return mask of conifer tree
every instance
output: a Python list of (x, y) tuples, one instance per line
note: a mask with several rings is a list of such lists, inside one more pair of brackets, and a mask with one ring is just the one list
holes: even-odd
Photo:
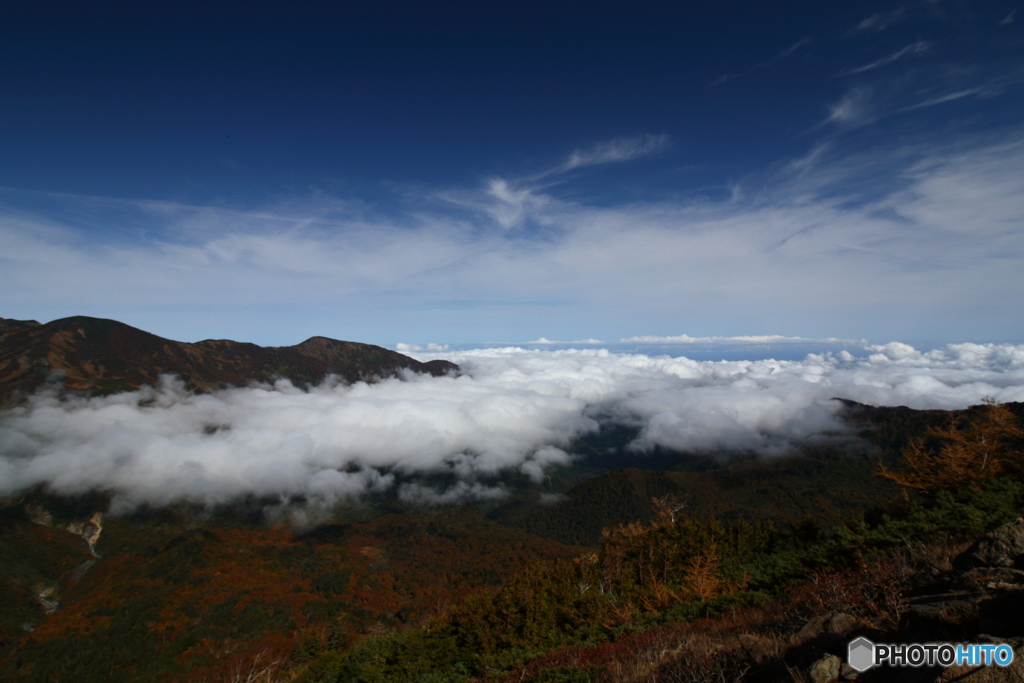
[(901, 454), (901, 466), (898, 472), (891, 471), (883, 465), (878, 471), (879, 475), (903, 487), (929, 493), (966, 486), (977, 488), (981, 482), (988, 478), (1024, 471), (1024, 432), (1016, 416), (1003, 404), (997, 404), (993, 399), (985, 399), (985, 406), (979, 406), (978, 414), (967, 419), (966, 426), (953, 414), (945, 426), (929, 429), (925, 436), (911, 441)]

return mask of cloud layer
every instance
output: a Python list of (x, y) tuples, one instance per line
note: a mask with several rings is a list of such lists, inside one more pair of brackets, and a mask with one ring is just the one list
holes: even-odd
[[(488, 478), (505, 471), (519, 471), (539, 481), (546, 468), (571, 461), (563, 449), (574, 437), (596, 432), (602, 423), (616, 422), (640, 427), (635, 453), (656, 445), (681, 450), (753, 449), (768, 456), (785, 452), (791, 442), (841, 428), (834, 417), (837, 396), (878, 405), (902, 404), (917, 408), (960, 408), (990, 396), (1000, 401), (1024, 400), (1024, 346), (963, 344), (925, 353), (898, 342), (868, 348), (869, 357), (858, 359), (848, 353), (812, 355), (801, 361), (708, 362), (597, 350), (538, 351), (508, 348), (447, 353), (467, 371), (462, 377), (423, 377), (348, 386), (330, 382), (305, 393), (286, 383), (193, 396), (171, 380), (159, 387), (107, 397), (63, 402), (42, 395), (0, 418), (0, 496), (40, 485), (66, 495), (97, 489), (113, 492), (119, 510), (143, 503), (161, 505), (183, 500), (212, 505), (250, 494), (326, 503), (394, 489), (406, 500), (442, 502), (500, 495), (501, 490), (487, 484)], [(439, 472), (456, 478), (455, 486), (438, 491), (409, 479)]]

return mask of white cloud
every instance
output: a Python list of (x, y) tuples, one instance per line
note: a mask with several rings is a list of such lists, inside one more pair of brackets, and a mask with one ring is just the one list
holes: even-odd
[(682, 344), (777, 344), (814, 342), (821, 343), (843, 343), (856, 345), (867, 342), (864, 340), (857, 340), (833, 338), (819, 339), (811, 339), (800, 337), (791, 337), (779, 335), (761, 335), (724, 337), (718, 336), (692, 337), (685, 334), (671, 336), (637, 336), (620, 339), (624, 343)]
[(589, 339), (570, 341), (559, 341), (546, 339), (544, 336), (537, 339), (526, 343), (530, 345), (595, 345), (604, 344), (605, 342), (593, 338)]
[[(420, 355), (423, 360), (442, 355), (461, 364), (466, 374), (459, 377), (421, 377), (347, 386), (331, 382), (305, 393), (283, 381), (274, 385), (193, 396), (172, 381), (156, 389), (63, 403), (44, 395), (0, 417), (0, 496), (42, 484), (62, 494), (98, 489), (114, 492), (120, 509), (144, 502), (159, 505), (182, 499), (213, 504), (246, 494), (327, 502), (395, 489), (403, 499), (428, 502), (500, 496), (504, 490), (486, 480), (501, 471), (518, 471), (538, 481), (549, 467), (569, 462), (564, 448), (574, 437), (595, 431), (603, 419), (641, 427), (638, 449), (656, 445), (685, 450), (754, 449), (766, 454), (785, 452), (791, 442), (836, 429), (834, 396), (879, 405), (905, 404), (915, 408), (960, 408), (990, 396), (1000, 401), (1024, 400), (1024, 345), (960, 344), (925, 353), (897, 341), (872, 348), (870, 358), (858, 360), (848, 353), (811, 355), (802, 361), (707, 362), (596, 350), (530, 351), (516, 347)], [(408, 478), (440, 472), (456, 479), (442, 492)]]
[(667, 135), (646, 135), (641, 137), (621, 138), (597, 144), (587, 149), (575, 150), (561, 167), (562, 171), (603, 164), (623, 162), (659, 153), (671, 146), (671, 141)]
[[(843, 153), (840, 143), (817, 147), (813, 158), (759, 182), (747, 179), (737, 201), (657, 201), (601, 206), (579, 203), (507, 182), (460, 192), (457, 204), (431, 194), (392, 216), (316, 198), (256, 212), (125, 202), (125, 211), (147, 223), (158, 238), (93, 237), (83, 228), (23, 212), (0, 211), (0, 265), (4, 278), (0, 301), (6, 317), (42, 318), (85, 313), (120, 319), (151, 329), (164, 319), (190, 320), (206, 310), (212, 318), (247, 309), (261, 322), (244, 332), (220, 331), (214, 333), (263, 343), (291, 343), (291, 310), (315, 311), (316, 327), (304, 333), (388, 343), (397, 338), (416, 344), (445, 333), (448, 341), (537, 338), (542, 332), (550, 339), (617, 339), (629, 330), (685, 326), (694, 337), (742, 335), (752, 329), (770, 329), (789, 336), (936, 339), (975, 338), (1016, 340), (1022, 315), (1019, 273), (1024, 261), (1024, 146), (1018, 132), (983, 140), (959, 140), (949, 144)], [(90, 215), (90, 205), (76, 197), (49, 197), (64, 215)]]
[(875, 119), (875, 115), (871, 100), (873, 95), (871, 89), (863, 86), (859, 86), (849, 90), (839, 101), (829, 107), (829, 114), (825, 123), (834, 123), (845, 126), (857, 126), (869, 123)]
[(964, 89), (947, 92), (929, 97), (902, 109), (901, 111), (908, 111), (937, 105), (967, 97), (980, 96), (994, 93), (997, 89), (992, 87), (972, 87)]
[(496, 201), (489, 202), (483, 205), (484, 210), (489, 213), (495, 222), (505, 228), (511, 228), (521, 223), (526, 216), (541, 211), (548, 202), (548, 198), (537, 194), (530, 188), (515, 187), (504, 179), (494, 179), (489, 182), (486, 193)]
[(888, 11), (877, 13), (859, 22), (853, 31), (881, 31), (902, 20), (907, 16), (908, 6), (900, 6)]
[[(830, 123), (839, 125), (839, 131), (879, 122), (897, 115), (904, 117), (910, 112), (968, 98), (987, 99), (1017, 90), (1024, 81), (1024, 70), (1020, 59), (1016, 57), (985, 61), (973, 64), (963, 63), (963, 54), (953, 54), (940, 40), (937, 51), (927, 41), (919, 40), (869, 63), (839, 71), (836, 77), (856, 77), (856, 84), (836, 102), (829, 106), (829, 115), (819, 127)], [(889, 65), (907, 62), (911, 57), (915, 61), (901, 69), (877, 73), (870, 73)], [(934, 124), (922, 123), (925, 128)]]
[(442, 352), (446, 351), (450, 348), (449, 345), (443, 344), (429, 343), (425, 345), (409, 344), (399, 342), (395, 346), (395, 350), (401, 353), (405, 354), (422, 351), (435, 352)]
[(912, 346), (901, 342), (892, 342), (882, 345), (870, 345), (866, 347), (868, 350), (876, 352), (869, 357), (872, 362), (882, 362), (887, 360), (898, 361), (921, 358), (923, 355)]
[(853, 75), (876, 69), (889, 64), (909, 55), (918, 55), (926, 53), (929, 47), (927, 41), (918, 41), (877, 60), (868, 64), (843, 70), (839, 72), (838, 76)]

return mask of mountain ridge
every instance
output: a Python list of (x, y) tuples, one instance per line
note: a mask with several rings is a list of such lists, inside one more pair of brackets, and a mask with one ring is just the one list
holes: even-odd
[(458, 365), (440, 359), (424, 363), (383, 347), (316, 336), (289, 347), (262, 347), (253, 343), (210, 339), (192, 343), (166, 339), (115, 320), (74, 315), (46, 323), (0, 318), (0, 405), (54, 383), (64, 391), (109, 394), (157, 384), (162, 374), (175, 374), (183, 379), (188, 390), (202, 392), (286, 378), (302, 388), (319, 382), (329, 375), (336, 375), (348, 382), (400, 376), (403, 371), (439, 376), (460, 371)]

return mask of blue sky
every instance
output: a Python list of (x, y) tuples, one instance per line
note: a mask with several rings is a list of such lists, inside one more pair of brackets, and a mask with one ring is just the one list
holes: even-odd
[(292, 344), (314, 334), (384, 344), (456, 343), (756, 335), (937, 343), (955, 341), (1024, 342), (1024, 14), (1015, 2), (910, 2), (906, 3), (389, 3), (220, 4), (22, 6), (6, 11), (0, 41), (0, 317), (45, 320), (77, 314), (114, 318), (174, 339), (231, 338), (266, 344)]

